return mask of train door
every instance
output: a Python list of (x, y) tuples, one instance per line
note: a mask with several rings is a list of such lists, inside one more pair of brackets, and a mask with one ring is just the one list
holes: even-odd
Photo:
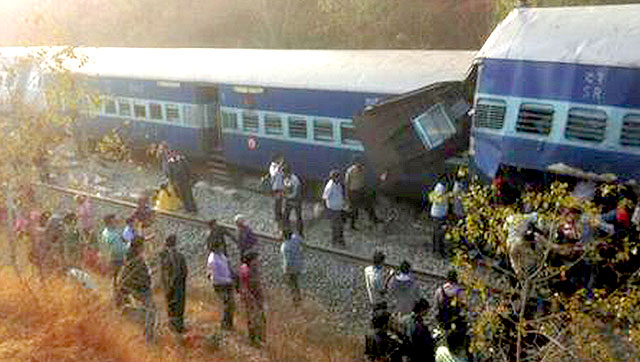
[(202, 130), (202, 134), (203, 148), (207, 151), (219, 151), (222, 147), (222, 136), (220, 120), (219, 106), (217, 94), (217, 90), (213, 87), (205, 88), (206, 98), (206, 103), (204, 113), (204, 122)]

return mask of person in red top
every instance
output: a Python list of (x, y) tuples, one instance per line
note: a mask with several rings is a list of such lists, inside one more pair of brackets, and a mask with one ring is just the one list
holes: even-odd
[(240, 293), (247, 315), (248, 333), (252, 344), (257, 347), (266, 342), (266, 320), (264, 310), (264, 298), (260, 280), (260, 276), (259, 265), (256, 253), (248, 253), (242, 257), (241, 264), (239, 268), (240, 288)]

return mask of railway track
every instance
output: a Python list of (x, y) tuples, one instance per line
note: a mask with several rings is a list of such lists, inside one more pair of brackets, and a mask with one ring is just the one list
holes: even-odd
[[(306, 268), (303, 276), (302, 289), (306, 295), (311, 295), (330, 311), (338, 315), (343, 332), (360, 334), (367, 329), (370, 316), (368, 300), (363, 275), (363, 268), (371, 263), (370, 259), (347, 251), (316, 245), (308, 242), (303, 244)], [(206, 254), (204, 246), (205, 235), (208, 228), (205, 220), (189, 215), (161, 210), (155, 210), (156, 222), (159, 238), (170, 233), (177, 233), (179, 241), (179, 247), (186, 256), (190, 271), (189, 276), (190, 283), (201, 285), (204, 281)], [(79, 195), (90, 197), (96, 209), (96, 217), (109, 213), (126, 214), (137, 206), (131, 202), (102, 196), (58, 186), (42, 184), (36, 184), (38, 191), (53, 196), (56, 200), (56, 207), (71, 209), (75, 206), (73, 200), (74, 196)], [(262, 278), (266, 287), (283, 288), (280, 249), (281, 240), (273, 235), (256, 231), (261, 247)], [(418, 285), (425, 297), (430, 298), (437, 287), (446, 277), (442, 274), (431, 271), (413, 269)], [(237, 260), (238, 256), (234, 243), (227, 249), (232, 260)], [(223, 227), (235, 231), (235, 226), (218, 222)], [(386, 265), (394, 269), (399, 266), (390, 263)], [(154, 269), (152, 257), (150, 267)]]
[[(89, 197), (93, 200), (118, 206), (131, 209), (136, 209), (135, 203), (97, 195), (81, 191), (48, 184), (37, 184), (38, 187), (54, 192), (75, 196), (80, 195)], [(316, 252), (322, 253), (336, 258), (340, 258), (359, 266), (366, 266), (371, 264), (371, 260), (367, 258), (342, 250), (336, 249), (304, 243), (304, 248)], [(158, 210), (154, 209), (156, 216), (173, 219), (185, 223), (204, 228), (208, 227), (205, 220), (193, 216), (162, 210)], [(413, 272), (421, 281), (444, 281), (445, 275), (423, 270), (418, 270), (414, 269)], [(276, 236), (256, 231), (255, 233), (261, 242), (280, 244), (282, 240)], [(228, 224), (218, 222), (219, 225), (231, 231), (236, 231), (235, 226)], [(385, 264), (389, 267), (397, 269), (398, 265), (391, 264)]]

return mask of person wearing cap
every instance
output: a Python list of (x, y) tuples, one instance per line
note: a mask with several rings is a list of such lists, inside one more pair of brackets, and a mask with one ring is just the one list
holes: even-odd
[(296, 226), (297, 233), (301, 236), (303, 236), (302, 200), (302, 186), (298, 176), (290, 170), (289, 166), (285, 166), (283, 171), (284, 177), (284, 190), (285, 208), (283, 218), (283, 229), (291, 229), (290, 222), (290, 217), (291, 211), (294, 211), (296, 215), (297, 227)]
[(234, 219), (235, 223), (237, 227), (237, 236), (236, 241), (240, 254), (240, 258), (250, 253), (258, 254), (258, 243), (256, 235), (250, 227), (244, 215), (240, 214), (237, 214)]
[(224, 227), (218, 224), (216, 219), (212, 219), (208, 221), (209, 231), (206, 240), (207, 250), (213, 250), (213, 245), (221, 245), (223, 253), (228, 256), (227, 251), (227, 245), (225, 239), (227, 237), (237, 243), (236, 238)]
[(177, 238), (175, 234), (170, 234), (165, 241), (165, 249), (160, 253), (161, 271), (161, 279), (165, 294), (167, 305), (167, 310), (170, 326), (176, 333), (184, 333), (184, 315), (186, 295), (186, 280), (188, 272), (185, 256), (177, 250), (176, 246)]
[(362, 160), (358, 157), (356, 157), (352, 165), (347, 170), (345, 176), (345, 185), (347, 198), (351, 210), (350, 214), (351, 224), (351, 229), (357, 230), (355, 224), (358, 218), (358, 209), (364, 209), (368, 214), (371, 221), (375, 224), (380, 222), (375, 213), (373, 196), (367, 190), (365, 179), (365, 168)]
[(116, 228), (116, 217), (114, 214), (110, 214), (104, 217), (104, 221), (105, 227), (102, 232), (100, 240), (102, 245), (102, 249), (110, 256), (110, 268), (112, 272), (113, 285), (115, 289), (118, 274), (123, 265), (125, 256), (127, 249), (123, 239), (122, 239), (121, 234)]
[(332, 170), (330, 173), (330, 178), (325, 186), (322, 197), (326, 208), (328, 217), (331, 223), (332, 235), (332, 243), (334, 246), (343, 247), (345, 246), (343, 231), (343, 210), (345, 206), (343, 192), (343, 187), (340, 182), (340, 173), (336, 170)]

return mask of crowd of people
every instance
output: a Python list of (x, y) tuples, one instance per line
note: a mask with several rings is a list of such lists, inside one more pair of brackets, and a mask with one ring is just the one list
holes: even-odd
[[(336, 169), (330, 171), (329, 176), (322, 193), (322, 208), (321, 213), (330, 221), (331, 229), (331, 244), (335, 247), (342, 248), (346, 246), (344, 239), (344, 224), (349, 221), (352, 230), (357, 230), (356, 223), (358, 219), (360, 209), (366, 211), (371, 222), (375, 224), (382, 222), (375, 213), (375, 192), (366, 182), (367, 173), (362, 158), (356, 157), (344, 173)], [(295, 214), (297, 234), (304, 237), (303, 228), (302, 203), (304, 194), (302, 178), (293, 172), (282, 154), (278, 153), (273, 156), (268, 169), (268, 173), (263, 177), (263, 181), (267, 184), (274, 199), (274, 219), (280, 230), (292, 229), (291, 216), (292, 210)]]
[[(170, 234), (162, 245), (157, 244), (154, 223), (154, 215), (148, 196), (141, 196), (133, 213), (127, 217), (121, 217), (115, 214), (107, 214), (98, 225), (90, 197), (78, 196), (76, 200), (76, 210), (68, 212), (64, 216), (39, 209), (33, 198), (21, 207), (14, 224), (15, 241), (28, 245), (28, 258), (34, 267), (38, 276), (45, 281), (53, 275), (69, 275), (88, 289), (96, 289), (96, 284), (89, 272), (100, 274), (111, 279), (114, 305), (124, 311), (140, 310), (144, 312), (146, 340), (150, 343), (155, 339), (154, 332), (156, 328), (156, 308), (153, 296), (154, 287), (148, 262), (150, 258), (158, 261), (160, 286), (164, 292), (169, 328), (177, 334), (183, 334), (187, 329), (184, 317), (187, 294), (188, 263), (185, 257), (178, 249), (179, 240), (175, 234)], [(208, 253), (206, 268), (206, 276), (222, 305), (221, 329), (234, 330), (235, 301), (237, 292), (247, 318), (247, 330), (252, 344), (259, 346), (266, 342), (266, 316), (264, 308), (265, 300), (260, 273), (260, 250), (257, 238), (244, 215), (238, 214), (235, 218), (237, 233), (233, 233), (221, 226), (213, 219), (208, 222), (209, 229), (204, 243)], [(299, 280), (304, 267), (301, 235), (286, 229), (281, 248), (284, 284), (290, 289), (292, 302), (298, 306), (302, 299)], [(239, 261), (232, 261), (227, 251), (228, 240), (234, 242), (239, 252)]]
[[(457, 275), (455, 271), (449, 272), (446, 282), (437, 288), (433, 297), (434, 313), (428, 298), (423, 296), (411, 268), (411, 264), (404, 260), (396, 270), (391, 269), (385, 265), (385, 255), (378, 250), (373, 257), (373, 265), (364, 268), (364, 276), (371, 314), (372, 334), (366, 336), (365, 354), (369, 361), (453, 361), (468, 358), (467, 354), (469, 343), (466, 324), (461, 306), (466, 298), (464, 290), (457, 282)], [(429, 317), (435, 313), (435, 321)]]

